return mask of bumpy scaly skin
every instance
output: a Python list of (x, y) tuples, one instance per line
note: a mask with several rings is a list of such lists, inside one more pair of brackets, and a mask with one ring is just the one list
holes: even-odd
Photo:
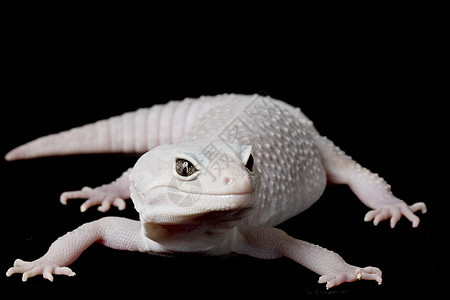
[[(365, 215), (365, 221), (373, 221), (375, 225), (389, 218), (393, 228), (403, 215), (417, 228), (420, 219), (413, 213), (419, 210), (426, 212), (426, 205), (420, 202), (410, 206), (393, 196), (387, 183), (377, 175), (359, 165), (326, 138), (319, 135), (312, 123), (299, 109), (268, 97), (236, 95), (221, 95), (168, 103), (110, 119), (80, 128), (38, 139), (15, 149), (5, 156), (10, 160), (62, 154), (108, 152), (146, 152), (133, 167), (114, 182), (97, 188), (63, 193), (60, 200), (64, 204), (70, 199), (85, 198), (81, 211), (100, 204), (99, 211), (108, 211), (111, 205), (125, 209), (125, 199), (131, 197), (140, 216), (140, 221), (109, 217), (85, 224), (55, 241), (44, 256), (32, 262), (17, 260), (6, 274), (23, 273), (22, 280), (40, 274), (53, 281), (52, 274), (75, 275), (68, 266), (88, 247), (96, 241), (116, 249), (145, 252), (153, 254), (174, 254), (180, 252), (191, 252), (208, 255), (222, 255), (232, 253), (244, 254), (265, 259), (288, 257), (320, 275), (318, 283), (325, 283), (328, 288), (347, 282), (364, 279), (381, 282), (381, 271), (374, 267), (361, 268), (347, 264), (338, 254), (307, 242), (295, 239), (273, 226), (305, 210), (321, 196), (327, 181), (338, 184), (347, 184), (364, 204), (373, 209)], [(91, 137), (92, 143), (86, 143), (86, 133)]]

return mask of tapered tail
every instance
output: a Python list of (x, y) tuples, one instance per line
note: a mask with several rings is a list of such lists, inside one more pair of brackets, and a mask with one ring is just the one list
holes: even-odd
[(159, 145), (175, 143), (181, 140), (185, 133), (200, 115), (206, 110), (219, 101), (210, 99), (199, 100), (186, 99), (182, 101), (172, 101), (162, 105), (158, 105), (128, 113), (62, 132), (41, 137), (16, 148), (6, 154), (5, 159), (9, 161), (23, 159), (27, 159), (48, 156), (95, 153), (143, 153)]
[(80, 127), (54, 134), (38, 138), (14, 149), (5, 156), (6, 160), (10, 160), (27, 159), (47, 156), (89, 153), (140, 152), (145, 151), (144, 144), (134, 141), (135, 137), (135, 126), (140, 122), (135, 122), (136, 119), (147, 113), (145, 109), (132, 113), (127, 113), (123, 115), (100, 121)]

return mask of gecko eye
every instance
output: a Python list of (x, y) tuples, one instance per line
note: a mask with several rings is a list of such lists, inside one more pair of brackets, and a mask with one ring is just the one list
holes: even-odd
[(252, 155), (250, 154), (246, 164), (245, 166), (251, 173), (253, 170), (254, 160)]
[(186, 177), (190, 176), (196, 172), (197, 172), (197, 170), (194, 165), (190, 162), (184, 159), (177, 159), (176, 162), (176, 172), (181, 176)]

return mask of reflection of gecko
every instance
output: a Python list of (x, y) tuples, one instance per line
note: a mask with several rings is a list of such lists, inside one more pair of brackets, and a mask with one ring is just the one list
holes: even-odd
[(93, 189), (89, 188), (61, 194), (61, 202), (65, 204), (69, 198), (87, 198), (81, 207), (82, 212), (93, 205), (100, 205), (99, 211), (107, 211), (112, 205), (124, 210), (126, 199), (131, 198), (140, 216), (140, 221), (114, 217), (106, 217), (83, 225), (55, 241), (44, 256), (32, 262), (17, 260), (6, 274), (23, 273), (23, 280), (39, 274), (52, 281), (52, 274), (75, 275), (68, 266), (88, 247), (95, 241), (116, 249), (173, 255), (184, 252), (208, 255), (243, 254), (266, 259), (286, 256), (319, 274), (319, 283), (326, 283), (327, 288), (359, 279), (374, 280), (381, 284), (381, 271), (374, 267), (359, 268), (348, 264), (336, 253), (310, 243), (292, 238), (274, 226), (305, 210), (321, 196), (327, 181), (337, 184), (347, 184), (364, 204), (373, 209), (365, 215), (365, 220), (377, 223), (388, 218), (393, 228), (403, 215), (417, 228), (420, 219), (413, 213), (419, 210), (426, 212), (425, 203), (417, 203), (411, 206), (393, 196), (387, 183), (375, 174), (362, 167), (316, 131), (312, 123), (299, 109), (268, 97), (229, 94), (158, 105), (36, 140), (15, 149), (6, 155), (7, 160), (23, 159), (43, 156), (82, 153), (117, 152), (146, 152), (133, 167), (112, 183)]

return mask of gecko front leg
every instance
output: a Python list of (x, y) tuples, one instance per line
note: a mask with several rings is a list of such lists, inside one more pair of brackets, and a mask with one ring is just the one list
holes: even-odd
[(130, 168), (117, 179), (109, 184), (106, 184), (96, 188), (84, 187), (82, 190), (65, 192), (61, 194), (60, 201), (62, 204), (66, 205), (68, 199), (87, 199), (80, 207), (81, 212), (85, 212), (89, 208), (96, 205), (100, 205), (97, 209), (102, 212), (106, 212), (110, 209), (111, 205), (116, 207), (120, 210), (124, 210), (126, 206), (125, 200), (130, 198), (130, 183), (129, 176), (133, 168)]
[(15, 261), (13, 267), (9, 268), (6, 274), (8, 277), (16, 273), (23, 273), (22, 280), (25, 281), (31, 277), (42, 274), (44, 278), (53, 281), (53, 274), (61, 275), (74, 276), (75, 274), (68, 266), (76, 260), (86, 248), (95, 242), (99, 242), (114, 249), (134, 251), (149, 251), (149, 245), (141, 233), (140, 222), (124, 218), (116, 217), (107, 217), (88, 223), (87, 223), (59, 238), (52, 244), (46, 254), (39, 259), (29, 262), (18, 259)]
[(345, 282), (352, 282), (358, 280), (373, 280), (381, 284), (382, 280), (382, 273), (377, 267), (368, 267), (362, 268), (351, 265), (345, 262), (343, 258), (334, 252), (313, 244), (293, 238), (281, 230), (274, 228), (269, 228), (245, 226), (240, 228), (238, 237), (235, 241), (235, 252), (263, 259), (271, 259), (278, 258), (283, 256), (291, 259), (320, 275), (318, 283), (326, 283), (327, 289)]

